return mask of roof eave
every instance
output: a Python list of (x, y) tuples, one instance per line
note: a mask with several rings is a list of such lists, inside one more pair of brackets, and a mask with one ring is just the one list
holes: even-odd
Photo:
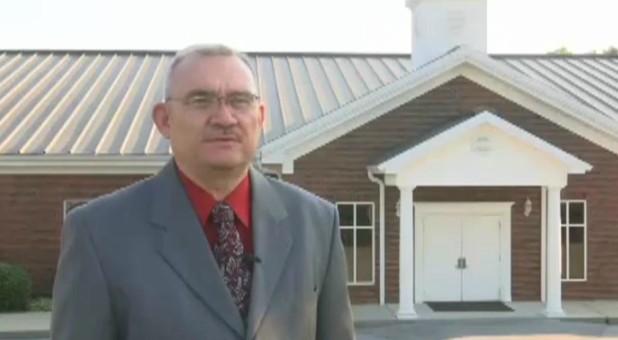
[(60, 175), (83, 174), (96, 175), (94, 174), (115, 175), (146, 175), (155, 173), (163, 167), (170, 159), (172, 155), (111, 155), (107, 156), (99, 155), (2, 155), (0, 158), (0, 174), (55, 174)]

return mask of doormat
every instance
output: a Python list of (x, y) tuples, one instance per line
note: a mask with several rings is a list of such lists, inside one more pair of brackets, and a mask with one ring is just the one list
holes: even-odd
[(514, 311), (514, 310), (501, 301), (483, 301), (473, 302), (468, 301), (464, 302), (425, 302), (433, 311), (438, 312), (510, 312)]

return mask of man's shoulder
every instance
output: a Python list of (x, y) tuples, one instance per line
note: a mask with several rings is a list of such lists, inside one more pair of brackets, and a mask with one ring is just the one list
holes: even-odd
[(314, 208), (316, 209), (332, 211), (335, 207), (333, 203), (315, 193), (308, 190), (296, 184), (280, 179), (267, 177), (267, 179), (274, 189), (285, 202), (289, 204), (300, 205), (308, 209)]
[(89, 200), (83, 204), (71, 210), (68, 214), (74, 214), (82, 217), (101, 217), (117, 215), (123, 211), (134, 209), (144, 201), (144, 198), (149, 197), (150, 188), (152, 177), (147, 177), (125, 186), (95, 197)]
[(332, 206), (332, 203), (320, 196), (315, 193), (308, 190), (296, 184), (286, 181), (282, 179), (278, 179), (267, 177), (268, 180), (275, 189), (276, 190), (287, 198), (308, 203), (313, 203), (321, 205), (328, 207)]

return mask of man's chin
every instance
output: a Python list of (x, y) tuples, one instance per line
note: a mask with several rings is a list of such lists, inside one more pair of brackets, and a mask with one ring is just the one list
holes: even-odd
[(247, 163), (241, 161), (237, 159), (209, 159), (202, 162), (204, 166), (218, 171), (229, 171), (241, 168), (247, 166)]

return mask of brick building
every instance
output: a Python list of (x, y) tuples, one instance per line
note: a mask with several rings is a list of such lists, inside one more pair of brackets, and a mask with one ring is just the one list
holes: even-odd
[[(430, 301), (545, 301), (547, 315), (560, 315), (562, 299), (618, 299), (618, 138), (618, 56), (491, 55), (486, 52), (486, 2), (421, 0), (408, 3), (416, 18), (412, 55), (285, 53), (248, 53), (268, 112), (260, 153), (261, 166), (285, 180), (295, 183), (337, 204), (341, 215), (341, 231), (349, 268), (349, 287), (354, 303), (397, 303), (400, 318), (415, 317), (415, 304)], [(35, 293), (50, 294), (64, 215), (71, 207), (157, 172), (170, 156), (169, 144), (157, 132), (150, 117), (152, 105), (162, 97), (162, 81), (173, 51), (0, 51), (0, 259), (24, 264), (35, 279)]]

